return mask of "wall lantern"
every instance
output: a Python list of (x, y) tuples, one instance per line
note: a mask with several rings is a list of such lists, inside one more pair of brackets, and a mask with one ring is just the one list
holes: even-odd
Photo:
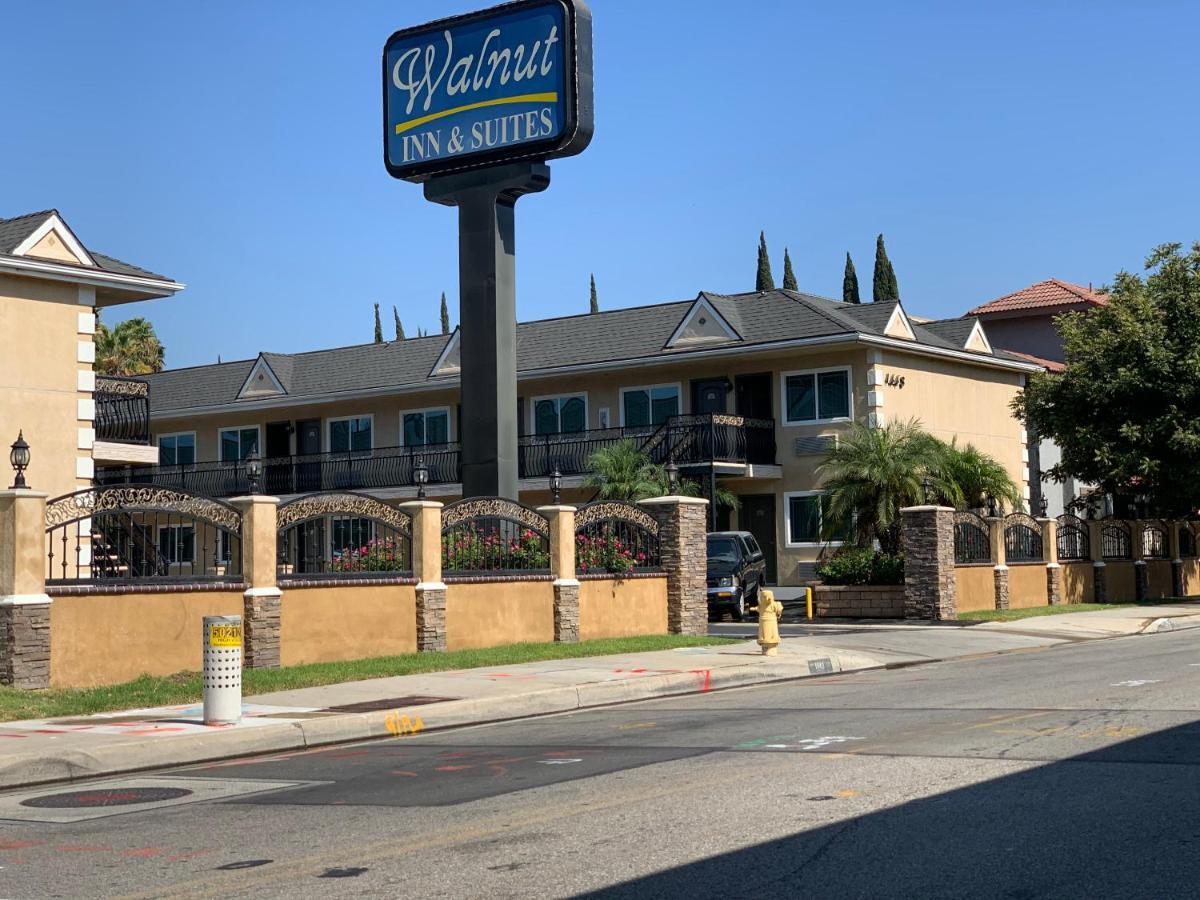
[(549, 477), (549, 482), (552, 498), (552, 505), (559, 505), (561, 501), (562, 475), (558, 467), (555, 467)]
[(678, 493), (678, 486), (679, 468), (672, 458), (668, 463), (665, 469), (668, 479), (668, 488), (670, 496)]
[(262, 464), (261, 459), (256, 449), (251, 451), (246, 460), (246, 471), (249, 487), (249, 493), (253, 495), (258, 494), (260, 489), (260, 481), (262, 474)]

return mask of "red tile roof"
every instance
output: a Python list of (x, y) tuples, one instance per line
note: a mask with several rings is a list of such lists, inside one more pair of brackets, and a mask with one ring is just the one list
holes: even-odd
[(1015, 356), (1042, 366), (1051, 372), (1062, 372), (1065, 368), (1065, 364), (1060, 362), (1046, 359), (1018, 351), (1009, 349), (1005, 349), (1005, 353)]
[(1084, 287), (1057, 279), (1049, 279), (971, 309), (966, 315), (971, 316), (1025, 309), (1055, 308), (1082, 304), (1090, 306), (1101, 306), (1108, 303), (1107, 296)]

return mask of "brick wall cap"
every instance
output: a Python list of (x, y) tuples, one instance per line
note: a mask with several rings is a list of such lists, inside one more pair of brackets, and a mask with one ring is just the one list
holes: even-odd
[(548, 505), (536, 507), (536, 511), (540, 513), (559, 512), (574, 512), (578, 509), (575, 505)]
[(50, 495), (47, 493), (26, 488), (27, 489), (8, 489), (0, 490), (0, 499), (11, 498), (39, 498), (48, 499)]
[(554, 580), (553, 585), (557, 587), (563, 586), (572, 587), (570, 586), (578, 587), (580, 584), (580, 580), (573, 578), (561, 578)]
[(0, 607), (5, 607), (29, 605), (48, 605), (52, 602), (52, 598), (48, 595), (44, 593), (38, 593), (36, 594), (26, 594), (0, 595)]
[(398, 504), (398, 508), (402, 510), (407, 509), (422, 509), (443, 508), (445, 504), (439, 501), (423, 500), (411, 500)]
[(439, 581), (435, 582), (420, 582), (416, 584), (416, 591), (427, 591), (446, 590), (446, 583)]
[(955, 512), (955, 508), (937, 505), (920, 505), (901, 508), (900, 513), (910, 512), (929, 511), (940, 511)]
[(252, 587), (244, 591), (243, 596), (248, 598), (265, 597), (278, 597), (282, 596), (282, 592), (281, 588), (277, 586), (271, 587)]
[(231, 498), (227, 502), (234, 506), (263, 505), (278, 505), (280, 502), (280, 498), (274, 496), (264, 495), (245, 495)]
[(691, 497), (675, 495), (642, 499), (637, 502), (641, 505), (708, 505), (709, 501), (703, 498)]

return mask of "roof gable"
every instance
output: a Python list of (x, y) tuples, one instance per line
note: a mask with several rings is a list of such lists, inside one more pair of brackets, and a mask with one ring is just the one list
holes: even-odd
[(266, 354), (260, 354), (238, 392), (237, 399), (257, 399), (284, 395), (288, 393), (280, 379), (268, 361)]
[(976, 352), (990, 354), (994, 351), (979, 319), (975, 319), (974, 324), (963, 345), (964, 349)]
[(459, 340), (460, 332), (457, 326), (429, 372), (429, 377), (455, 375), (461, 372), (460, 344)]
[(1102, 306), (1108, 303), (1107, 295), (1079, 285), (1052, 278), (1032, 285), (978, 306), (968, 311), (967, 316), (990, 315), (1026, 311), (1032, 315), (1065, 307), (1089, 307)]
[(67, 262), (80, 265), (95, 266), (93, 258), (56, 211), (49, 211), (39, 223), (29, 231), (19, 243), (9, 251), (12, 256), (23, 257), (28, 256)]
[(883, 331), (886, 336), (913, 341), (917, 340), (911, 324), (901, 305), (897, 302), (884, 327)]
[(682, 318), (674, 331), (665, 344), (665, 349), (735, 341), (741, 341), (742, 337), (718, 310), (706, 294), (701, 292), (691, 307)]

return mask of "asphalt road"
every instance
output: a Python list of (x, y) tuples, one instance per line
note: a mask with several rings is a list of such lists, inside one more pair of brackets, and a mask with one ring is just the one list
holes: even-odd
[[(832, 897), (1159, 898), (1200, 896), (1200, 640), (1194, 632), (1181, 632), (640, 703), (553, 717), (272, 757), (0, 795), (0, 896), (6, 897), (546, 897)], [(138, 788), (155, 789), (160, 800), (138, 804)]]

